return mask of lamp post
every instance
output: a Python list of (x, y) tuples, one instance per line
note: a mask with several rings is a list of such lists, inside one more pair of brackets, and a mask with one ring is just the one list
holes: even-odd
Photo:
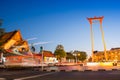
[(77, 56), (80, 56), (80, 53), (78, 53)]
[(77, 54), (76, 53), (72, 54), (75, 56), (75, 62), (77, 65)]
[(73, 53), (74, 57), (75, 55), (75, 59), (76, 63), (75, 61), (76, 65), (78, 61), (78, 56), (80, 56), (80, 53)]
[(76, 62), (77, 65), (77, 54), (75, 54)]

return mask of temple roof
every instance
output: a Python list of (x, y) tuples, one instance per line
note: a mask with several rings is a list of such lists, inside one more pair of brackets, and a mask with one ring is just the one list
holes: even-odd
[[(54, 57), (54, 54), (50, 51), (45, 51), (44, 49), (43, 53), (44, 57)], [(42, 56), (41, 52), (40, 54), (35, 53), (32, 55)]]
[(43, 55), (46, 57), (54, 57), (54, 53), (53, 55), (51, 51), (43, 51)]
[(8, 32), (7, 32), (0, 36), (0, 48), (7, 49), (11, 48), (13, 45), (16, 46), (26, 45), (28, 48), (28, 44), (27, 41), (23, 40), (21, 35), (20, 30), (14, 30), (16, 31)]

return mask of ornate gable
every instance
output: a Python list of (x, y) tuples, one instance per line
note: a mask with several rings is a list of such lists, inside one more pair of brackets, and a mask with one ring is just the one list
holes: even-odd
[(1, 36), (0, 37), (0, 47), (4, 49), (9, 49), (14, 46), (24, 46), (25, 49), (26, 47), (28, 51), (29, 47), (27, 41), (23, 40), (21, 35), (20, 30), (14, 30), (16, 31), (8, 32), (6, 33)]

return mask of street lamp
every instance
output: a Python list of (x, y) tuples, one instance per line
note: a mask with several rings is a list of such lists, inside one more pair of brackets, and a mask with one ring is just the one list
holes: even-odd
[(75, 56), (75, 61), (77, 65), (77, 54), (76, 53), (72, 54)]
[(80, 53), (78, 53), (77, 56), (80, 56)]
[(78, 58), (76, 57), (80, 56), (80, 53), (76, 53), (72, 54), (75, 56), (76, 65), (78, 61)]

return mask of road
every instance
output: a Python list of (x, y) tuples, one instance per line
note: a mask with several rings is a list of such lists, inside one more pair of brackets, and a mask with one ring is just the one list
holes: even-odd
[(82, 71), (84, 72), (80, 71), (76, 71), (64, 72), (65, 71), (57, 72), (43, 72), (39, 71), (25, 70), (20, 70), (18, 71), (0, 71), (0, 80), (120, 80), (120, 71)]

